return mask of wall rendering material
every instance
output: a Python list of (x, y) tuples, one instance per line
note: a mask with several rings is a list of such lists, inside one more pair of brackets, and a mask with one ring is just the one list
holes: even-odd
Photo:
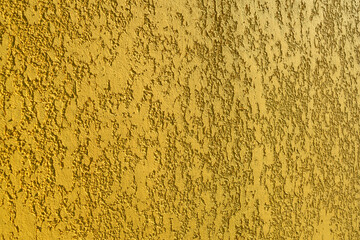
[(48, 1), (0, 0), (0, 239), (360, 239), (360, 30), (359, 3), (355, 1), (295, 0), (100, 0), (54, 0)]

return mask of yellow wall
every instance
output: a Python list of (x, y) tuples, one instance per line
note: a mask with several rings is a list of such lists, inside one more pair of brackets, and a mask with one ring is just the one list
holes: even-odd
[(245, 0), (83, 0), (23, 1), (0, 0), (0, 239), (360, 239), (360, 159), (359, 155), (360, 93), (360, 5), (357, 1)]

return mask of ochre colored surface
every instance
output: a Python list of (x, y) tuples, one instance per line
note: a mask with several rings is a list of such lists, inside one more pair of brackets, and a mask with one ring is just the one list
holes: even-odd
[(360, 5), (358, 1), (290, 0), (122, 0), (115, 1), (89, 0), (48, 0), (44, 1), (0, 0), (0, 239), (337, 239), (360, 239), (360, 140), (359, 135), (360, 113)]

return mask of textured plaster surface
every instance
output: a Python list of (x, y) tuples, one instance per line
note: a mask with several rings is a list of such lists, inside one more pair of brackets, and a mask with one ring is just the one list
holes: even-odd
[(52, 0), (46, 1), (0, 0), (0, 239), (360, 239), (360, 21), (358, 1), (290, 0), (123, 0), (114, 1), (80, 0)]

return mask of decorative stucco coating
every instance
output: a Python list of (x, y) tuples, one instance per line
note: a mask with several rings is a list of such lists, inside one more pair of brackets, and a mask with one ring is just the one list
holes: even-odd
[(90, 0), (0, 0), (0, 239), (276, 239), (360, 239), (360, 2), (351, 0)]

